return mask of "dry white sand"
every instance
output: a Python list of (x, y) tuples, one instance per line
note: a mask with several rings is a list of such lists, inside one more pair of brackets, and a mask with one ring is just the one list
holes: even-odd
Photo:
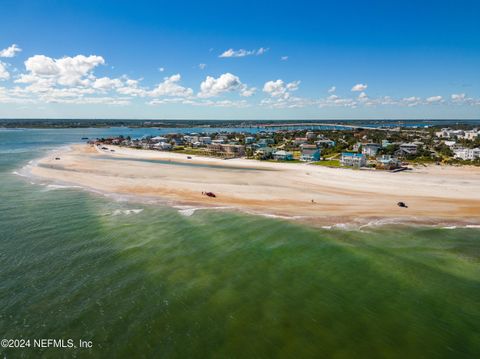
[[(396, 173), (381, 171), (329, 168), (307, 164), (263, 162), (244, 159), (223, 160), (214, 158), (191, 156), (167, 152), (152, 151), (106, 146), (116, 152), (103, 151), (89, 145), (77, 145), (40, 160), (31, 172), (36, 176), (109, 193), (133, 196), (137, 198), (156, 198), (172, 200), (176, 203), (203, 206), (207, 205), (232, 207), (247, 211), (293, 217), (303, 217), (323, 223), (336, 222), (340, 219), (400, 218), (421, 222), (433, 220), (480, 223), (480, 169), (473, 167), (432, 166)], [(210, 198), (202, 195), (202, 191), (213, 191), (218, 197)], [(397, 207), (397, 201), (404, 201), (409, 208)]]

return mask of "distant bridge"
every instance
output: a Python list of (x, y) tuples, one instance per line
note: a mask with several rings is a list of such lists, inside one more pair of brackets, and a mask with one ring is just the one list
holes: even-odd
[(260, 124), (255, 126), (258, 127), (268, 128), (289, 127), (319, 127), (323, 126), (328, 127), (335, 127), (351, 129), (379, 130), (380, 131), (400, 131), (400, 128), (383, 128), (366, 126), (356, 125), (352, 125), (333, 123), (300, 123), (296, 122), (294, 123), (289, 123), (267, 124)]

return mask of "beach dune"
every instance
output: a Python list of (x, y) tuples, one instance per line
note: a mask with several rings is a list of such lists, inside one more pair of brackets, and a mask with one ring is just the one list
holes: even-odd
[[(329, 168), (307, 164), (262, 162), (244, 159), (223, 160), (214, 158), (191, 156), (176, 153), (142, 150), (108, 146), (109, 150), (102, 150), (90, 145), (76, 145), (39, 160), (32, 170), (32, 174), (41, 178), (80, 186), (102, 192), (130, 196), (135, 199), (162, 199), (178, 204), (209, 206), (223, 206), (258, 213), (300, 218), (324, 223), (335, 222), (340, 218), (354, 220), (378, 218), (396, 218), (419, 222), (446, 221), (480, 223), (480, 168), (469, 167), (431, 166), (397, 173), (381, 171)], [(207, 191), (215, 193), (217, 197), (213, 199), (201, 194)], [(401, 208), (396, 205), (400, 201), (405, 202), (409, 208)]]

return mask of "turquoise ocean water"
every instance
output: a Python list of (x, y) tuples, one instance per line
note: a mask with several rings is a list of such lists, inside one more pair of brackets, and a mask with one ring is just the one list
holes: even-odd
[(15, 174), (32, 160), (59, 146), (79, 142), (80, 138), (124, 134), (132, 137), (162, 132), (154, 129), (68, 129), (64, 130), (0, 130), (0, 339), (67, 339), (92, 341), (93, 348), (48, 348), (0, 349), (0, 357), (4, 358), (144, 358), (480, 358), (480, 229), (389, 226), (366, 228), (360, 230), (320, 229), (282, 220), (222, 211), (198, 211), (188, 216), (174, 208), (114, 200), (77, 189), (37, 183)]

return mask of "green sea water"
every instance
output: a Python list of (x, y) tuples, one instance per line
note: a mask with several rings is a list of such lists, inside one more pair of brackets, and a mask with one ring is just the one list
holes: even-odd
[(314, 228), (292, 222), (224, 211), (200, 210), (189, 216), (175, 208), (122, 201), (90, 193), (77, 188), (64, 188), (36, 182), (14, 173), (50, 149), (108, 130), (69, 130), (0, 131), (0, 339), (68, 339), (92, 341), (93, 348), (0, 348), (0, 358), (360, 358), (480, 358), (480, 229), (470, 228), (451, 229), (427, 227), (387, 226), (351, 230)]

